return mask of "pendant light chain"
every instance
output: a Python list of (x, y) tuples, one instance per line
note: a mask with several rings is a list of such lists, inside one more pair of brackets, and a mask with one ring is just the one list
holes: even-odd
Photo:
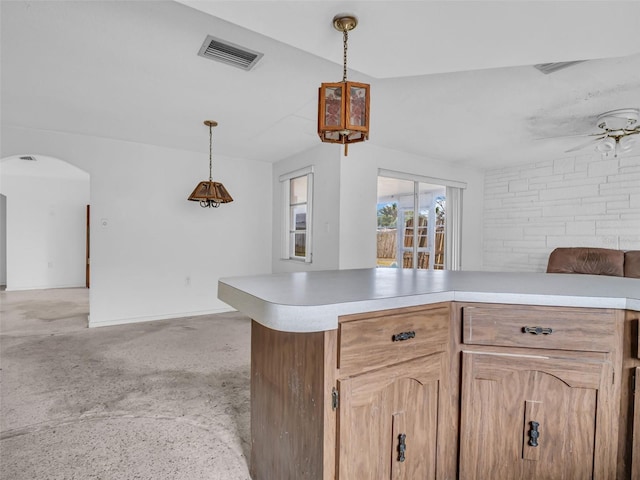
[(210, 182), (213, 181), (212, 178), (212, 125), (209, 125), (210, 135), (210, 152), (209, 159), (210, 175), (209, 180)]
[(348, 34), (348, 30), (345, 28), (343, 31), (343, 82), (347, 82), (347, 50)]

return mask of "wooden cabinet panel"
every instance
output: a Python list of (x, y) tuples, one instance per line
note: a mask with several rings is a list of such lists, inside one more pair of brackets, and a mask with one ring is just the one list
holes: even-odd
[[(615, 312), (611, 310), (550, 307), (540, 307), (509, 305), (475, 305), (463, 307), (463, 343), (468, 344), (582, 351), (593, 351), (606, 352), (611, 350), (615, 335)], [(540, 327), (537, 333), (528, 333), (525, 329), (534, 329)]]
[(269, 329), (253, 320), (251, 335), (251, 458), (250, 467), (252, 480), (292, 479), (307, 480), (319, 480), (326, 478), (323, 463), (323, 434), (325, 430), (324, 405), (324, 393), (327, 389), (324, 383), (323, 370), (326, 332), (302, 333), (281, 332)]
[(632, 451), (631, 472), (631, 479), (640, 479), (640, 383), (640, 367), (635, 367), (635, 390), (633, 393), (633, 415), (630, 423), (633, 425), (633, 430), (631, 436)]
[[(341, 401), (338, 427), (339, 457), (338, 480), (360, 480), (365, 479), (388, 480), (436, 479), (438, 450), (438, 413), (441, 406), (440, 394), (448, 390), (441, 385), (444, 354), (440, 353), (338, 381)], [(401, 442), (407, 447), (402, 452)]]
[(638, 418), (640, 405), (640, 398), (638, 394), (638, 369), (640, 362), (637, 357), (638, 347), (638, 319), (640, 312), (626, 311), (624, 317), (624, 331), (621, 351), (619, 352), (622, 363), (622, 368), (620, 374), (621, 385), (620, 398), (620, 412), (618, 418), (619, 433), (617, 467), (618, 466), (617, 479), (632, 480), (640, 479), (640, 418)]
[(446, 350), (449, 339), (450, 304), (438, 304), (429, 307), (371, 314), (341, 317), (339, 327), (339, 351), (338, 364), (341, 376), (356, 374), (430, 354)]
[(611, 430), (612, 423), (607, 413), (611, 408), (613, 400), (609, 386), (612, 382), (612, 369), (609, 363), (592, 358), (563, 358), (540, 355), (524, 355), (463, 352), (460, 464), (460, 478), (483, 480), (493, 478), (552, 480), (567, 479), (615, 478), (615, 462), (611, 462), (611, 444), (615, 442), (615, 432)]

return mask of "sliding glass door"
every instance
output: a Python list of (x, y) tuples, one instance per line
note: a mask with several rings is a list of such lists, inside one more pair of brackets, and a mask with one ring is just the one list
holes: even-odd
[(419, 181), (380, 175), (378, 179), (378, 194), (377, 263), (378, 267), (425, 269), (445, 269), (445, 226), (447, 205), (446, 186)]

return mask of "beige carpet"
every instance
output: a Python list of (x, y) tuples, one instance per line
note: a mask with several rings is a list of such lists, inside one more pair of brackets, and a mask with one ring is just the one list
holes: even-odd
[(135, 479), (233, 480), (248, 479), (250, 320), (238, 313), (176, 319), (93, 329), (85, 328), (88, 309), (88, 289), (57, 289), (20, 292), (0, 292), (0, 394), (0, 478), (9, 480), (74, 479), (130, 480)]

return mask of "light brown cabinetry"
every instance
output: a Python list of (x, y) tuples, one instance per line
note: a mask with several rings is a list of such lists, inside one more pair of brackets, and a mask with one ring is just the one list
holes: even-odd
[(310, 333), (275, 332), (254, 321), (252, 325), (251, 425), (252, 447), (250, 469), (253, 480), (405, 480), (442, 478), (455, 445), (446, 446), (452, 436), (444, 414), (448, 410), (451, 304), (446, 303), (340, 317), (338, 330)]
[(462, 360), (460, 418), (460, 478), (481, 480), (490, 478), (529, 479), (616, 479), (616, 446), (618, 438), (618, 427), (621, 366), (617, 346), (621, 345), (623, 312), (604, 310), (498, 305), (465, 305), (460, 308), (462, 324)]
[(621, 382), (622, 386), (620, 398), (620, 410), (618, 456), (618, 479), (640, 479), (640, 361), (639, 334), (640, 311), (627, 311), (625, 315)]
[(340, 317), (338, 330), (310, 333), (278, 332), (252, 322), (251, 427), (251, 474), (253, 480), (435, 480), (551, 479), (640, 480), (640, 390), (634, 388), (640, 369), (638, 313), (618, 310), (451, 302)]
[[(636, 413), (633, 415), (632, 430), (630, 444), (632, 453), (631, 476), (632, 479), (636, 479), (640, 478), (640, 389), (636, 386), (633, 398), (633, 411)], [(635, 382), (638, 382), (640, 373), (640, 367), (636, 367), (634, 373)]]
[(337, 431), (338, 457), (337, 480), (377, 479), (386, 480), (436, 479), (443, 468), (439, 463), (446, 450), (443, 444), (446, 440), (443, 410), (446, 405), (446, 395), (449, 390), (448, 377), (448, 353), (450, 309), (446, 304), (417, 309), (344, 317), (340, 319), (339, 334), (339, 360), (338, 391), (340, 400)]
[(467, 479), (508, 478), (513, 480), (524, 479), (590, 479), (594, 471), (610, 471), (604, 455), (595, 455), (597, 443), (600, 454), (607, 446), (603, 437), (610, 440), (604, 415), (599, 412), (613, 403), (605, 385), (612, 380), (610, 364), (594, 359), (576, 359), (527, 355), (512, 355), (476, 353), (463, 353), (462, 405), (460, 459), (460, 477)]
[(338, 435), (339, 453), (339, 479), (436, 479), (436, 458), (439, 393), (439, 384), (441, 380), (441, 366), (443, 354), (436, 354), (436, 358), (424, 357), (387, 368), (339, 381), (340, 398)]

